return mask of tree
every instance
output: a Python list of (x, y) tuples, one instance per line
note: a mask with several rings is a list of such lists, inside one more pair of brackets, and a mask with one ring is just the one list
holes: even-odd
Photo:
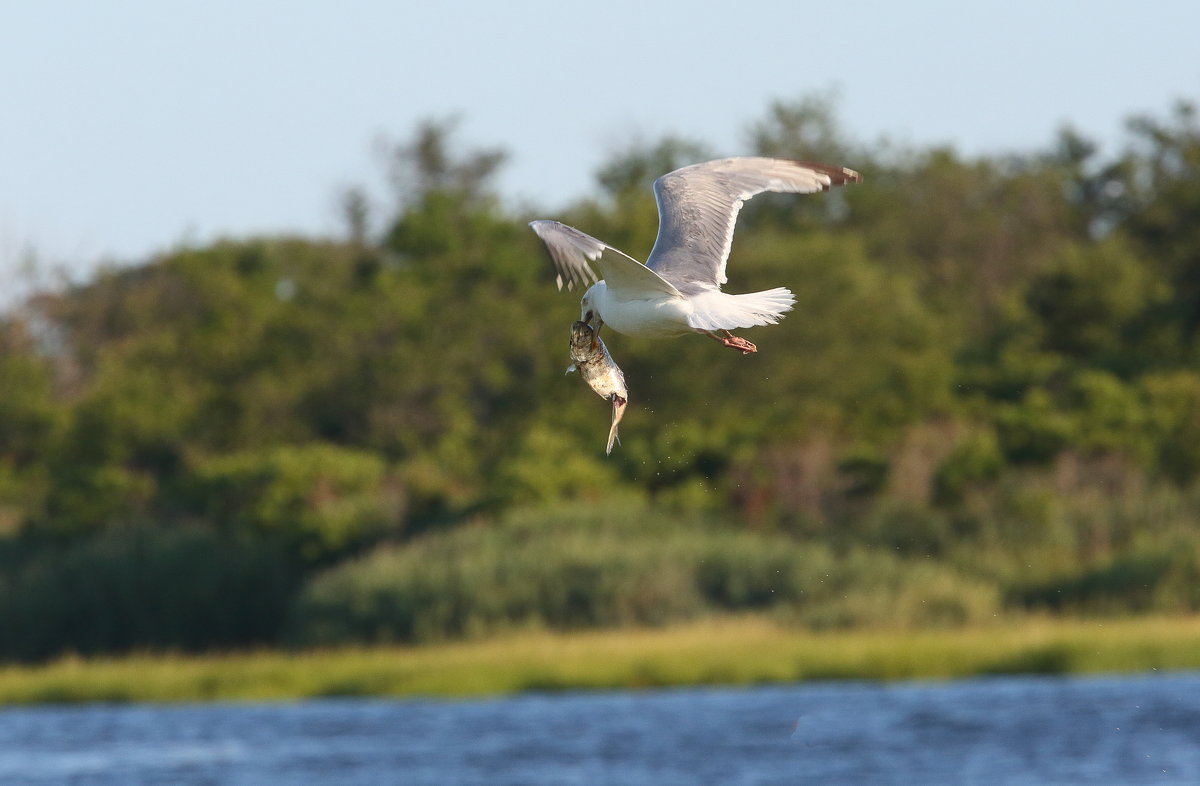
[(1200, 122), (1194, 104), (1180, 102), (1167, 122), (1145, 117), (1134, 118), (1129, 124), (1134, 140), (1123, 161), (1124, 181), (1117, 181), (1121, 189), (1129, 194), (1129, 207), (1120, 227), (1164, 273), (1174, 286), (1174, 314), (1183, 330), (1182, 340), (1191, 343), (1200, 327)]

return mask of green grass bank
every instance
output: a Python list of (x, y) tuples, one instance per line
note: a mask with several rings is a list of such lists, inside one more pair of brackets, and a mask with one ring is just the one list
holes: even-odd
[(1200, 669), (1200, 616), (1065, 621), (1035, 618), (953, 630), (814, 632), (789, 628), (766, 616), (738, 616), (652, 629), (624, 629), (566, 634), (528, 632), (475, 641), (412, 647), (344, 648), (295, 653), (272, 651), (204, 656), (152, 655), (93, 659), (65, 658), (40, 666), (0, 666), (0, 703), (17, 704), (107, 701), (290, 700), (324, 696), (416, 696), (463, 697), (540, 690), (623, 688), (718, 684), (733, 685), (827, 679), (944, 679), (1007, 673), (1060, 674)]

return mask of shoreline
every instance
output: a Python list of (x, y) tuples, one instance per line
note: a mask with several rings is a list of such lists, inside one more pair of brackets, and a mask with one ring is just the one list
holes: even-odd
[(536, 691), (623, 689), (678, 686), (762, 684), (822, 680), (866, 680), (951, 679), (1006, 674), (1049, 674), (1142, 673), (1200, 669), (1200, 615), (1094, 619), (1040, 617), (1003, 620), (990, 625), (940, 630), (861, 630), (814, 632), (788, 627), (767, 616), (748, 615), (707, 619), (659, 628), (631, 628), (567, 633), (519, 632), (481, 640), (419, 646), (370, 647), (294, 652), (274, 650), (206, 655), (148, 654), (95, 658), (65, 657), (41, 665), (0, 665), (0, 706), (101, 702), (288, 701), (322, 697), (466, 698)]

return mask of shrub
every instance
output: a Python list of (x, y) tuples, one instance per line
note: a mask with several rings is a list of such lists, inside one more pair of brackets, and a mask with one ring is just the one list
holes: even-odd
[(628, 523), (606, 528), (602, 519), (589, 522), (561, 512), (561, 522), (525, 517), (497, 525), (479, 523), (444, 533), (431, 534), (403, 546), (385, 546), (360, 559), (335, 566), (310, 582), (299, 598), (294, 618), (293, 640), (305, 644), (356, 642), (426, 641), (480, 634), (516, 626), (546, 626), (562, 629), (631, 623), (654, 624), (691, 615), (702, 606), (695, 588), (669, 559), (673, 543), (658, 536), (630, 532), (631, 525), (650, 524), (637, 515)]
[(33, 550), (22, 560), (9, 553), (0, 582), (0, 657), (26, 660), (38, 659), (69, 651), (85, 654), (120, 652), (143, 648), (197, 650), (270, 643), (276, 640), (294, 583), (283, 555), (259, 542), (196, 528), (172, 530), (145, 530), (101, 535), (66, 546)]
[[(604, 510), (566, 509), (511, 516), (498, 523), (479, 523), (453, 532), (432, 534), (402, 546), (388, 546), (317, 575), (301, 592), (293, 612), (290, 639), (300, 645), (328, 645), (352, 642), (418, 642), (475, 635), (526, 626), (562, 629), (630, 624), (659, 624), (705, 613), (787, 607), (806, 624), (858, 624), (898, 620), (903, 624), (950, 624), (975, 620), (996, 606), (986, 587), (959, 580), (949, 568), (940, 571), (881, 552), (861, 552), (845, 558), (824, 544), (803, 544), (786, 536), (734, 530), (713, 520), (668, 515), (650, 508), (627, 506)], [(873, 607), (872, 613), (840, 613), (836, 623), (822, 617), (822, 608), (856, 603)], [(916, 589), (909, 589), (909, 572), (915, 569)], [(897, 616), (896, 602), (908, 606)]]
[(1000, 612), (1000, 594), (996, 586), (984, 581), (966, 577), (945, 566), (927, 561), (902, 561), (885, 553), (860, 551), (852, 554), (841, 563), (835, 581), (840, 589), (824, 602), (796, 605), (784, 610), (784, 616), (814, 629), (865, 627), (918, 628), (945, 628), (983, 621)]
[(1013, 594), (1015, 601), (1028, 607), (1087, 614), (1172, 613), (1193, 613), (1200, 610), (1200, 548), (1193, 540), (1137, 549), (1071, 575), (1062, 576), (1035, 585), (1017, 589)]

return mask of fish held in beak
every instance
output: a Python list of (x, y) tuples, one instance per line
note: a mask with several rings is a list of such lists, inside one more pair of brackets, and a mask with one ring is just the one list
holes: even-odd
[(612, 358), (603, 342), (596, 335), (595, 331), (586, 320), (575, 321), (571, 327), (570, 352), (572, 363), (567, 372), (577, 370), (592, 390), (598, 395), (612, 403), (612, 420), (605, 454), (610, 454), (614, 444), (620, 444), (617, 435), (617, 426), (623, 415), (628, 402), (628, 392), (622, 371)]

